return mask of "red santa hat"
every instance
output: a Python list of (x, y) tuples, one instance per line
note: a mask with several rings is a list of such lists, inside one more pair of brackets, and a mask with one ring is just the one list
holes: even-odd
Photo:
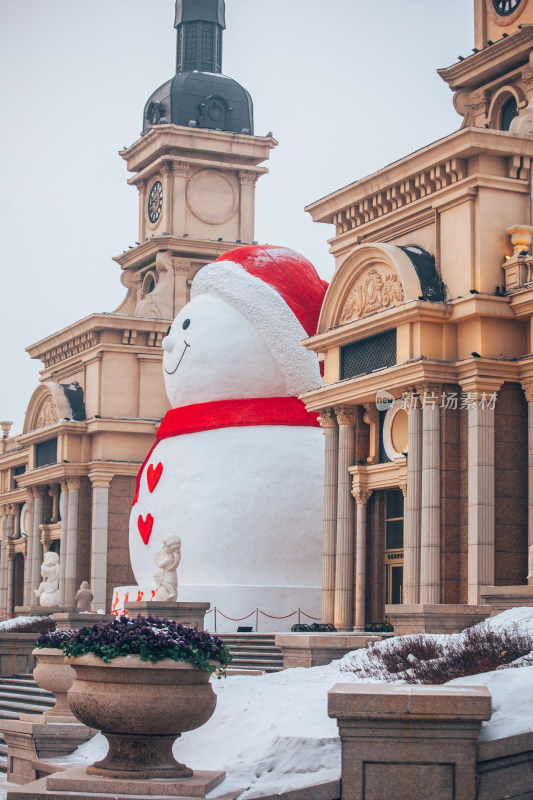
[(321, 307), (328, 284), (321, 280), (313, 266), (305, 257), (290, 249), (268, 245), (257, 246), (253, 245), (231, 250), (201, 269), (194, 278), (191, 289), (191, 298), (206, 293), (215, 295), (238, 310), (251, 322), (262, 337), (285, 378), (288, 394), (297, 396), (322, 384), (317, 357), (301, 345), (301, 340), (315, 333)]

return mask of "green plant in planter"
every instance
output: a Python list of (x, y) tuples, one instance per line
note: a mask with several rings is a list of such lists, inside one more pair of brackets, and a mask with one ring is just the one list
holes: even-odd
[(36, 647), (60, 647), (66, 656), (75, 657), (91, 653), (99, 657), (106, 663), (119, 656), (138, 654), (141, 661), (157, 662), (166, 658), (176, 661), (188, 662), (205, 671), (212, 672), (218, 669), (224, 670), (232, 658), (228, 648), (219, 638), (195, 627), (188, 627), (174, 620), (140, 616), (136, 618), (122, 616), (110, 622), (100, 623), (74, 631), (67, 631), (45, 634), (36, 643)]

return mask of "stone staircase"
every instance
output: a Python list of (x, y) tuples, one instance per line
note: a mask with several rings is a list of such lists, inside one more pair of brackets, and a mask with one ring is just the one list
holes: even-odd
[[(55, 699), (49, 692), (37, 686), (31, 674), (16, 674), (11, 678), (0, 678), (0, 719), (19, 719), (20, 713), (31, 713), (40, 714), (54, 705)], [(0, 773), (5, 773), (7, 769), (7, 746), (0, 730)]]
[(282, 670), (283, 666), (282, 650), (275, 645), (275, 634), (247, 633), (236, 633), (234, 634), (217, 634), (228, 646), (233, 657), (232, 661), (228, 668), (228, 674), (237, 674), (242, 671), (251, 674), (269, 673)]

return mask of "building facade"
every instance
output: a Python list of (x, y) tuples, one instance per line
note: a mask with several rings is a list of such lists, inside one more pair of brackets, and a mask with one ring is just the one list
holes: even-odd
[(326, 443), (322, 620), (345, 630), (390, 618), (402, 630), (424, 630), (438, 611), (459, 628), (480, 615), (484, 604), (506, 596), (531, 600), (528, 578), (528, 552), (533, 543), (533, 354), (532, 330), (533, 268), (531, 187), (533, 75), (530, 64), (533, 45), (533, 2), (529, 0), (475, 0), (475, 46), (473, 54), (439, 73), (454, 92), (455, 107), (464, 118), (460, 130), (308, 206), (313, 220), (336, 225), (331, 247), (337, 265), (323, 307), (316, 335), (304, 343), (324, 361), (324, 387), (303, 397), (309, 410), (320, 412)]
[(72, 608), (79, 583), (88, 579), (94, 594), (94, 608), (110, 611), (113, 586), (133, 583), (128, 546), (128, 522), (138, 469), (153, 442), (159, 422), (169, 408), (163, 382), (161, 342), (171, 321), (188, 300), (190, 283), (198, 270), (231, 248), (254, 241), (254, 184), (267, 170), (263, 165), (276, 143), (273, 138), (254, 136), (252, 100), (244, 88), (221, 73), (222, 35), (225, 25), (223, 0), (180, 0), (176, 4), (177, 74), (150, 96), (143, 113), (143, 136), (121, 153), (139, 195), (138, 244), (115, 259), (121, 269), (121, 281), (128, 291), (122, 304), (113, 313), (93, 314), (27, 348), (30, 356), (43, 362), (40, 381), (29, 402), (22, 434), (9, 437), (10, 423), (3, 423), (0, 444), (0, 609), (6, 613), (38, 611), (34, 593), (41, 581), (40, 569), (44, 552), (50, 549), (61, 554), (61, 607)]

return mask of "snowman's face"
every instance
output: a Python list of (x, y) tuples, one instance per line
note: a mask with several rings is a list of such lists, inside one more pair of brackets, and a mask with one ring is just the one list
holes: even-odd
[(162, 344), (164, 350), (163, 365), (166, 392), (172, 407), (219, 400), (258, 397), (287, 396), (285, 381), (266, 345), (252, 324), (237, 310), (213, 295), (203, 294), (196, 297), (183, 308), (177, 316)]

